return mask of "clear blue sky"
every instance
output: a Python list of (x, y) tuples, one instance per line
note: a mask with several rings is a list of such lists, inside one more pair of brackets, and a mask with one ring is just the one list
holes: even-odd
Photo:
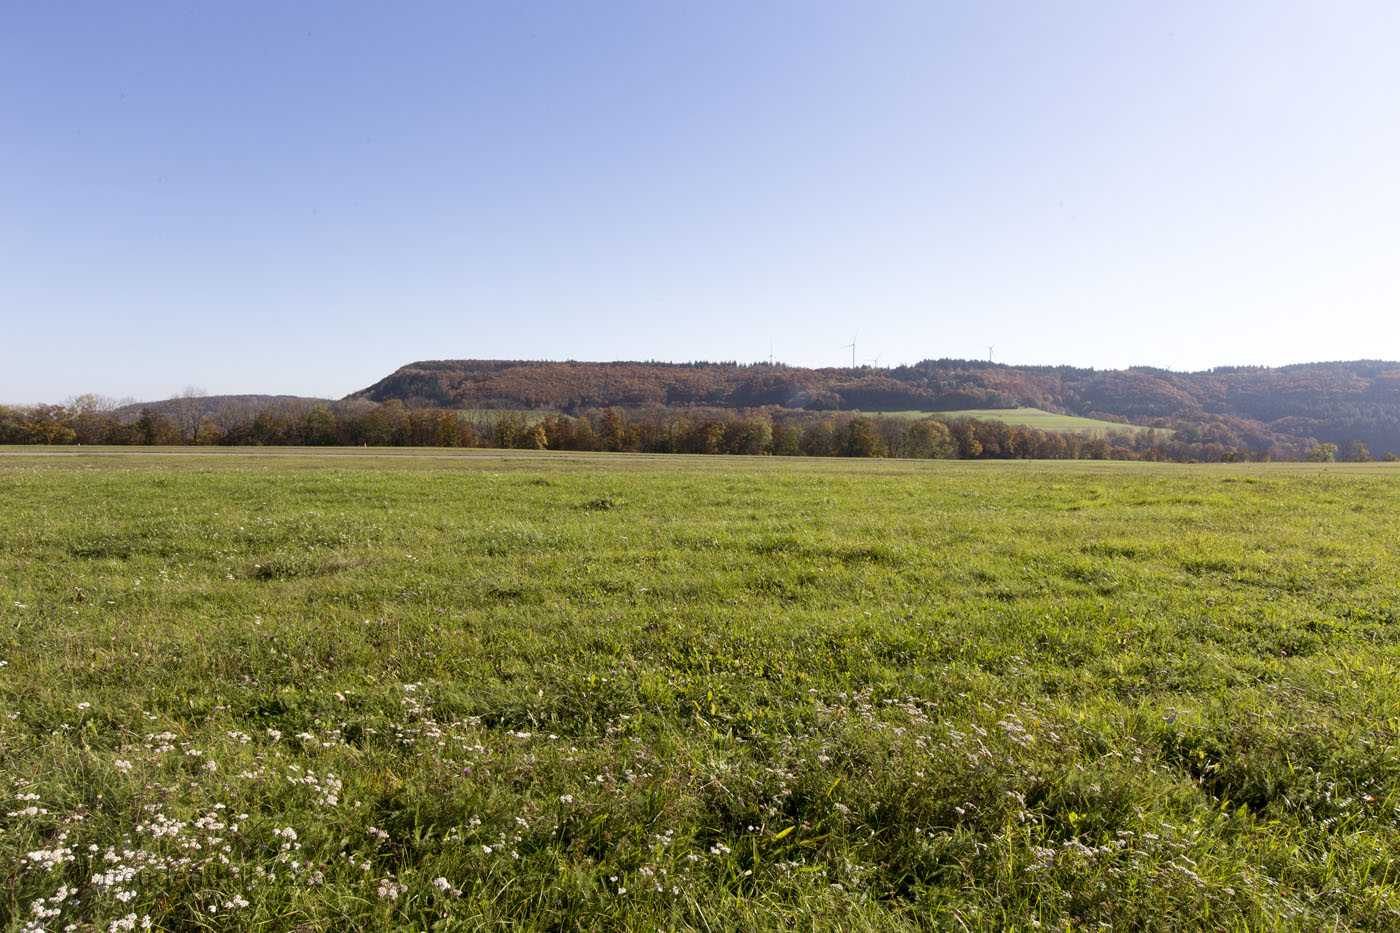
[(1400, 356), (1400, 11), (1395, 2), (811, 2), (248, 2), (55, 2), (7, 4), (0, 27), (0, 402), (58, 401), (83, 391), (151, 400), (195, 384), (213, 393), (347, 394), (418, 358), (758, 360), (769, 356), (797, 365), (847, 365), (855, 332), (859, 360), (995, 356), (1001, 362), (1200, 367)]

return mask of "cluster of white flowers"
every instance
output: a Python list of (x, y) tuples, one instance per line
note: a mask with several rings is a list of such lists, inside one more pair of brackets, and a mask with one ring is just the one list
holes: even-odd
[(294, 766), (289, 767), (294, 773), (286, 778), (290, 783), (302, 785), (312, 788), (317, 795), (317, 803), (323, 806), (333, 807), (338, 805), (343, 784), (339, 778), (333, 773), (327, 772), (324, 777), (318, 778), (314, 772), (309, 770), (302, 774), (296, 774), (300, 769)]
[[(100, 889), (112, 888), (126, 883), (134, 879), (139, 869), (135, 867), (122, 864), (107, 872), (92, 875), (90, 882)], [(115, 856), (114, 852), (109, 855)]]
[(22, 803), (29, 803), (30, 805), (14, 811), (9, 811), (6, 815), (11, 818), (48, 815), (48, 810), (31, 802), (41, 800), (38, 794), (29, 792), (16, 795), (15, 799)]
[(72, 847), (61, 847), (59, 848), (34, 850), (27, 853), (27, 858), (45, 871), (51, 871), (72, 858)]
[(286, 840), (282, 843), (281, 850), (287, 852), (300, 849), (301, 845), (297, 841), (298, 836), (294, 828), (288, 826), (281, 829), (277, 829), (273, 831), (273, 835)]
[(183, 830), (187, 824), (183, 821), (173, 820), (167, 817), (162, 812), (156, 812), (150, 824), (139, 824), (136, 829), (137, 833), (149, 832), (156, 837), (171, 837), (178, 836)]

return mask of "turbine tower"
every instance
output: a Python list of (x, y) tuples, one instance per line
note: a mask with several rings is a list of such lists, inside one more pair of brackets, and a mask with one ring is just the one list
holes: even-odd
[(856, 368), (856, 340), (858, 337), (858, 330), (849, 345), (841, 345), (840, 349), (845, 349), (849, 348), (851, 351), (851, 367), (852, 369)]

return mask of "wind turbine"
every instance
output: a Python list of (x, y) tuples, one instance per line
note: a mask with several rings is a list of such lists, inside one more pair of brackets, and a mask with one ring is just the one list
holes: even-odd
[(988, 354), (987, 358), (989, 363), (993, 361), (993, 352), (995, 348), (996, 344), (992, 344), (987, 347)]
[(841, 345), (840, 349), (850, 348), (851, 354), (852, 359), (851, 366), (852, 369), (856, 368), (856, 340), (858, 337), (858, 330), (849, 345)]
[(871, 364), (872, 366), (877, 367), (880, 359), (883, 354), (882, 352), (877, 354), (874, 358), (865, 360), (866, 364)]

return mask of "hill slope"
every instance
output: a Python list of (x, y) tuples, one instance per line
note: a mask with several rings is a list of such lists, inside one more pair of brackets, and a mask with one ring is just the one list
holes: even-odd
[(332, 404), (333, 400), (320, 398), (283, 395), (244, 394), (204, 396), (189, 398), (176, 398), (127, 404), (115, 409), (113, 413), (124, 421), (138, 418), (144, 409), (172, 416), (192, 405), (200, 415), (215, 415), (233, 409), (250, 411), (271, 410), (286, 406), (299, 410), (308, 409), (317, 404)]
[(1263, 447), (1286, 439), (1294, 444), (1311, 439), (1342, 444), (1359, 438), (1376, 451), (1400, 450), (1400, 363), (1369, 360), (1303, 364), (1276, 368), (1234, 367), (1187, 374), (1147, 368), (1109, 371), (1064, 367), (1019, 367), (976, 361), (943, 359), (886, 369), (868, 367), (812, 369), (764, 364), (619, 362), (429, 361), (411, 363), (351, 397), (379, 401), (397, 398), (411, 404), (469, 408), (551, 408), (567, 411), (600, 407), (710, 406), (739, 409), (771, 406), (807, 410), (944, 411), (1030, 407), (1085, 417), (1208, 432), (1218, 425)]

